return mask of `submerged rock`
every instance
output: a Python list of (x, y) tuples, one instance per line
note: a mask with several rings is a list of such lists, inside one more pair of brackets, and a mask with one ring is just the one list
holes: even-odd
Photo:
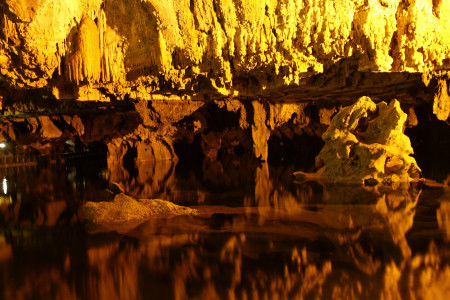
[(122, 193), (116, 195), (112, 202), (87, 202), (84, 209), (85, 218), (94, 223), (112, 223), (123, 222), (133, 220), (144, 219), (154, 215), (191, 215), (196, 214), (196, 210), (186, 207), (179, 206), (168, 201), (156, 199), (143, 199), (137, 200)]
[(401, 110), (399, 102), (394, 99), (387, 105), (384, 101), (376, 104), (368, 97), (361, 97), (356, 103), (341, 110), (333, 119), (328, 129), (322, 136), (325, 146), (316, 158), (316, 166), (321, 168), (318, 173), (335, 182), (359, 182), (363, 183), (370, 182), (380, 182), (386, 184), (391, 184), (395, 182), (406, 182), (420, 176), (420, 170), (414, 158), (410, 156), (413, 152), (409, 138), (403, 132), (407, 115)]

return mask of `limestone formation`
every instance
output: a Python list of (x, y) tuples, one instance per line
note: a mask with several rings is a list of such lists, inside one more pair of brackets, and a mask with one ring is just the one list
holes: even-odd
[[(287, 148), (286, 143), (301, 135), (316, 137), (322, 134), (340, 105), (347, 105), (365, 94), (380, 102), (395, 98), (408, 108), (418, 105), (433, 105), (433, 111), (439, 120), (447, 121), (449, 114), (448, 70), (450, 66), (450, 41), (447, 34), (450, 28), (450, 0), (372, 0), (318, 1), (304, 0), (244, 0), (240, 1), (196, 0), (189, 1), (123, 0), (14, 0), (2, 0), (0, 4), (0, 102), (5, 120), (1, 131), (5, 139), (35, 150), (46, 148), (61, 149), (65, 140), (76, 140), (86, 145), (92, 142), (103, 143), (107, 149), (109, 165), (120, 165), (126, 157), (139, 163), (162, 160), (176, 160), (181, 153), (196, 152), (210, 163), (232, 153), (246, 153), (263, 161), (278, 156), (269, 150), (269, 144)], [(75, 100), (90, 101), (79, 110), (90, 110), (79, 121), (68, 104)], [(48, 128), (20, 119), (44, 115), (49, 116)], [(396, 168), (398, 162), (389, 160), (388, 169)], [(110, 101), (100, 107), (93, 101)], [(306, 141), (296, 142), (303, 147), (310, 147)], [(407, 126), (417, 124), (411, 116)], [(70, 115), (69, 119), (61, 119), (62, 114)], [(37, 141), (39, 133), (46, 141)], [(109, 108), (110, 116), (101, 113)]]
[(73, 48), (72, 53), (68, 54), (66, 62), (66, 67), (68, 74), (69, 80), (77, 84), (78, 85), (84, 81), (95, 83), (99, 82), (100, 78), (100, 55), (98, 31), (97, 26), (93, 20), (87, 16), (83, 16), (80, 23), (78, 31), (71, 35), (75, 35), (72, 42), (73, 44)]
[(435, 96), (433, 103), (433, 112), (437, 117), (439, 120), (446, 121), (448, 118), (450, 114), (450, 100), (449, 91), (447, 85), (447, 80), (443, 79), (440, 79), (438, 83), (438, 91)]
[(409, 138), (403, 132), (407, 116), (401, 109), (398, 101), (394, 99), (387, 105), (384, 101), (376, 104), (367, 97), (362, 97), (351, 106), (343, 108), (333, 119), (329, 127), (322, 137), (325, 142), (325, 146), (316, 159), (316, 165), (321, 168), (320, 173), (335, 182), (352, 182), (370, 184), (378, 183), (392, 184), (398, 182), (407, 182), (420, 176), (420, 169), (417, 165), (414, 158), (410, 156), (413, 152)]
[(137, 200), (122, 193), (115, 196), (114, 200), (111, 202), (86, 202), (84, 209), (85, 218), (94, 223), (116, 223), (134, 220), (140, 220), (148, 218), (155, 215), (191, 215), (196, 214), (196, 211), (187, 207), (178, 206), (168, 201), (156, 199), (143, 199)]
[[(268, 96), (292, 101), (308, 89), (309, 79), (316, 75), (327, 75), (332, 67), (342, 62), (349, 62), (339, 81), (359, 72), (382, 72), (396, 74), (400, 72), (433, 74), (449, 68), (450, 40), (447, 34), (450, 28), (450, 1), (348, 0), (343, 1), (257, 0), (234, 1), (200, 0), (187, 1), (125, 0), (102, 1), (70, 0), (53, 1), (6, 0), (1, 6), (2, 14), (0, 25), (0, 70), (9, 87), (43, 88), (51, 87), (56, 99), (72, 92), (72, 98), (96, 100), (113, 95), (118, 99), (132, 98), (155, 99), (179, 98), (206, 99), (236, 96)], [(290, 87), (289, 94), (281, 91)], [(344, 82), (344, 87), (352, 82)]]

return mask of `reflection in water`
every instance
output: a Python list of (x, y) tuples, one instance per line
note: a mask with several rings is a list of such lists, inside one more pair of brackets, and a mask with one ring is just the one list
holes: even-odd
[[(26, 171), (28, 175), (18, 172), (7, 173), (7, 201), (0, 202), (0, 290), (4, 299), (50, 298), (55, 299), (342, 299), (447, 299), (450, 291), (450, 195), (443, 189), (412, 186), (368, 190), (361, 187), (315, 182), (293, 183), (291, 167), (274, 168), (264, 164), (256, 168), (241, 172), (240, 176), (219, 173), (211, 178), (200, 172), (179, 172), (173, 163), (150, 163), (142, 167), (131, 177), (127, 171), (105, 170), (100, 166), (88, 171), (80, 167), (63, 168), (53, 167)], [(198, 216), (160, 217), (99, 228), (84, 223), (81, 208), (85, 201), (107, 200), (107, 177), (123, 186), (126, 192), (140, 198), (161, 198), (193, 206), (201, 212)], [(216, 168), (224, 173), (228, 168)]]
[(437, 219), (439, 226), (439, 228), (443, 231), (446, 242), (450, 242), (450, 201), (442, 201), (440, 205), (440, 207), (437, 211)]

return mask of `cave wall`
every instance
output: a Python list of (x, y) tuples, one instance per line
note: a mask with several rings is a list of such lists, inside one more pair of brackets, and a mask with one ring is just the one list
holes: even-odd
[(450, 0), (373, 0), (319, 1), (301, 0), (265, 1), (245, 0), (234, 1), (200, 0), (181, 1), (65, 0), (0, 0), (0, 67), (1, 139), (14, 143), (20, 151), (36, 151), (42, 153), (63, 153), (68, 140), (83, 145), (95, 142), (103, 143), (108, 151), (109, 165), (120, 165), (129, 160), (139, 163), (161, 160), (203, 161), (218, 168), (216, 162), (231, 154), (272, 161), (292, 160), (293, 156), (314, 156), (322, 144), (320, 137), (339, 108), (352, 103), (362, 96), (369, 96), (377, 102), (398, 99), (409, 118), (408, 126), (414, 126), (414, 107), (425, 107), (427, 117), (430, 110), (438, 120), (447, 121), (450, 113), (449, 92), (450, 40), (447, 34), (450, 28)]
[[(139, 165), (154, 161), (181, 160), (193, 167), (202, 165), (204, 169), (222, 169), (224, 161), (245, 160), (248, 164), (269, 160), (269, 147), (272, 152), (271, 159), (278, 162), (298, 156), (296, 150), (282, 145), (298, 139), (305, 153), (315, 153), (308, 158), (311, 162), (321, 147), (320, 136), (329, 124), (331, 116), (337, 110), (333, 107), (320, 109), (312, 104), (276, 104), (263, 100), (243, 101), (229, 100), (203, 101), (138, 100), (133, 102), (133, 109), (121, 113), (112, 108), (95, 112), (89, 111), (78, 114), (59, 114), (22, 118), (12, 117), (0, 121), (1, 140), (8, 142), (8, 151), (18, 155), (38, 154), (59, 155), (66, 153), (81, 153), (87, 151), (91, 143), (102, 143), (107, 151), (109, 170), (121, 170), (129, 163)], [(277, 148), (285, 149), (285, 155), (279, 155), (282, 151)], [(316, 142), (308, 144), (309, 140)]]
[[(265, 96), (282, 101), (297, 101), (305, 98), (305, 90), (316, 76), (336, 73), (336, 64), (340, 62), (339, 72), (341, 80), (326, 85), (334, 89), (351, 84), (353, 74), (377, 72), (386, 73), (421, 73), (427, 85), (431, 78), (444, 77), (450, 65), (450, 40), (447, 34), (450, 28), (450, 0), (377, 0), (315, 1), (305, 0), (261, 1), (249, 0), (239, 1), (195, 0), (189, 1), (57, 0), (21, 1), (1, 0), (0, 5), (2, 16), (0, 23), (0, 64), (2, 85), (10, 87), (45, 88), (56, 98), (75, 98), (81, 100), (110, 100), (112, 94), (120, 100), (127, 97), (145, 99), (175, 98), (214, 99), (232, 96), (246, 97)], [(389, 77), (381, 87), (393, 80)], [(379, 79), (368, 84), (380, 84)]]

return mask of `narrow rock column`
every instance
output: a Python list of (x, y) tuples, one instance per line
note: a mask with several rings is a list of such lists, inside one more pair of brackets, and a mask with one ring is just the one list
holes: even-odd
[(440, 79), (438, 83), (438, 91), (435, 96), (434, 98), (433, 107), (433, 112), (437, 117), (440, 120), (445, 121), (448, 119), (450, 112), (450, 97), (448, 93), (448, 89), (447, 80), (444, 79)]
[(72, 43), (74, 43), (72, 53), (67, 60), (67, 67), (69, 80), (79, 85), (80, 82), (86, 81), (90, 83), (99, 82), (101, 73), (100, 56), (100, 45), (97, 25), (95, 23), (91, 18), (85, 15), (82, 19), (78, 28), (78, 32)]
[(270, 131), (266, 124), (267, 117), (267, 113), (262, 103), (258, 101), (253, 101), (252, 104), (254, 112), (253, 123), (252, 128), (253, 150), (255, 157), (263, 161), (266, 161), (268, 156), (268, 140), (270, 136)]

